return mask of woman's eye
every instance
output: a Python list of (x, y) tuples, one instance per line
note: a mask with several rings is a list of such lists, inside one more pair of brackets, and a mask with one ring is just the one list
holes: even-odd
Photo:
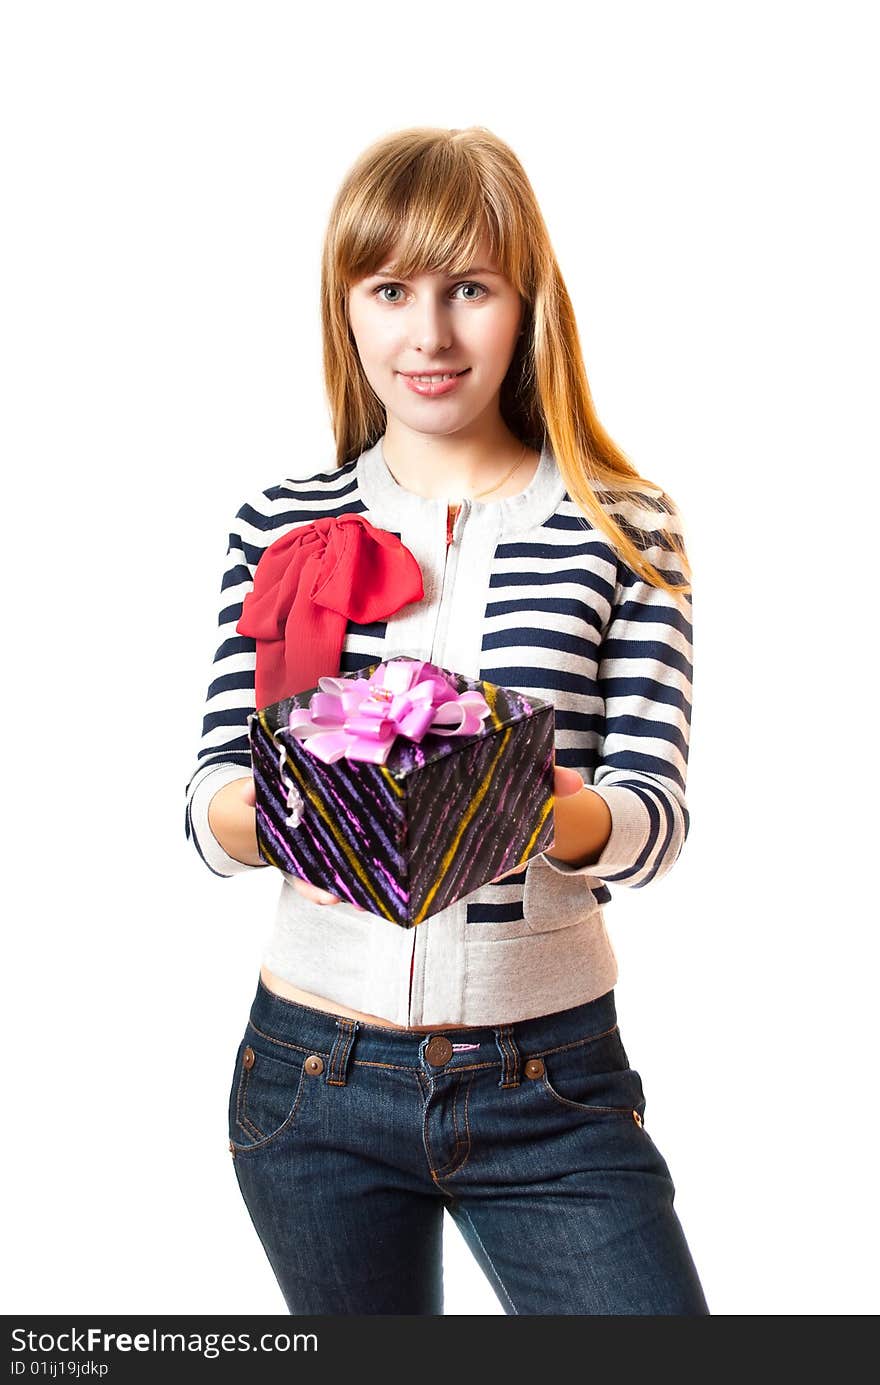
[[(403, 285), (387, 283), (379, 286), (374, 293), (385, 303), (394, 304), (401, 300), (397, 299), (390, 299), (383, 297), (388, 291), (402, 292)], [(485, 287), (472, 281), (464, 281), (456, 286), (455, 292), (463, 288), (480, 290), (480, 295), (485, 295), (489, 292)], [(470, 294), (464, 301), (472, 302), (479, 301), (479, 297), (475, 298)]]
[[(481, 294), (485, 295), (489, 291), (483, 286), (471, 281), (466, 281), (463, 283), (458, 285), (457, 288), (462, 288), (479, 289)], [(472, 298), (469, 298), (465, 301), (479, 301)]]

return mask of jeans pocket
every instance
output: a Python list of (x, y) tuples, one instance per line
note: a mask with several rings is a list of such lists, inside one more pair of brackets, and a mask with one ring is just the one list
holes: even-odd
[(296, 1050), (278, 1049), (249, 1025), (237, 1053), (229, 1097), (228, 1120), (230, 1148), (235, 1152), (251, 1152), (263, 1149), (291, 1130), (301, 1110), (308, 1084), (303, 1055), (298, 1055)]
[(559, 1106), (600, 1118), (625, 1117), (641, 1126), (644, 1114), (645, 1101), (640, 1074), (631, 1068), (616, 1025), (609, 1033), (561, 1047), (541, 1055), (540, 1087), (549, 1100)]

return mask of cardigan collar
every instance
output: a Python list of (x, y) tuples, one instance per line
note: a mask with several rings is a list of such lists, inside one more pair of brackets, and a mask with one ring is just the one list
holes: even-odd
[[(401, 486), (390, 471), (383, 453), (384, 433), (374, 445), (360, 455), (357, 462), (358, 485), (365, 503), (380, 524), (391, 527), (428, 521), (446, 524), (447, 501), (443, 498), (425, 498)], [(517, 494), (493, 501), (469, 499), (466, 508), (475, 518), (489, 511), (494, 512), (500, 521), (500, 534), (523, 531), (543, 523), (555, 512), (565, 495), (565, 486), (553, 455), (546, 440), (542, 446), (539, 464), (528, 486)]]

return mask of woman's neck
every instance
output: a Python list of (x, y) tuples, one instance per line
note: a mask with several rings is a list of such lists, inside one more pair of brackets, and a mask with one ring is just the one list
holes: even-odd
[(386, 434), (382, 440), (382, 455), (391, 474), (401, 487), (426, 499), (444, 499), (455, 506), (464, 498), (480, 499), (483, 491), (487, 502), (517, 494), (530, 484), (541, 456), (510, 435), (500, 439), (496, 449), (449, 448), (441, 438), (437, 444), (415, 444), (415, 451), (408, 441), (402, 444)]

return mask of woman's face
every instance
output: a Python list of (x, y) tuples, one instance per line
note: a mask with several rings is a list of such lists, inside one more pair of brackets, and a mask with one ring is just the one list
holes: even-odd
[[(524, 305), (510, 282), (500, 274), (484, 240), (467, 275), (451, 278), (441, 273), (424, 273), (403, 282), (379, 271), (350, 286), (348, 301), (350, 324), (365, 375), (389, 415), (417, 432), (444, 435), (465, 428), (489, 412), (498, 414), (498, 395), (515, 349)], [(406, 376), (456, 373), (455, 384), (411, 385)]]

